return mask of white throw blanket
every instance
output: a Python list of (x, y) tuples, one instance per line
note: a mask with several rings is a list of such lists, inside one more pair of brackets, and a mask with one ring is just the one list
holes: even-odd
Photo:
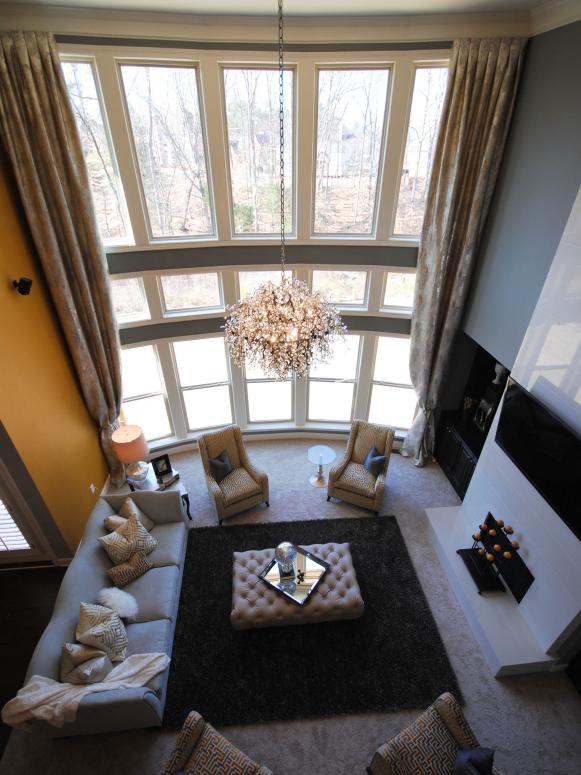
[(2, 710), (2, 722), (13, 727), (18, 727), (33, 719), (42, 720), (56, 727), (62, 727), (65, 722), (75, 721), (78, 705), (87, 694), (120, 688), (141, 687), (166, 668), (170, 661), (169, 657), (162, 653), (143, 654), (132, 655), (118, 665), (108, 674), (103, 682), (86, 685), (78, 685), (59, 682), (43, 676), (33, 675), (27, 684), (18, 692), (17, 696), (8, 702)]

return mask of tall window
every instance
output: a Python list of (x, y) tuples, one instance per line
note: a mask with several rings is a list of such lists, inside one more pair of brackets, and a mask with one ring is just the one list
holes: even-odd
[(132, 242), (132, 238), (123, 191), (101, 102), (92, 65), (86, 61), (63, 61), (61, 64), (78, 130), (87, 167), (97, 220), (103, 242), (107, 245), (122, 244)]
[(336, 339), (333, 355), (327, 363), (320, 364), (311, 368), (309, 376), (308, 395), (308, 419), (313, 420), (335, 422), (348, 422), (352, 419), (355, 388), (358, 376), (360, 335), (348, 335), (343, 339)]
[(350, 234), (371, 235), (374, 229), (379, 170), (385, 121), (389, 76), (388, 69), (320, 69), (318, 76), (318, 100), (314, 232), (318, 234)]
[[(256, 271), (243, 271), (239, 272), (239, 293), (241, 300), (250, 295), (262, 284), (270, 281), (276, 285), (280, 284), (281, 274), (280, 270), (260, 270)], [(292, 276), (292, 271), (286, 269), (285, 274), (285, 278), (290, 279)]]
[(262, 422), (287, 421), (292, 419), (292, 384), (291, 380), (281, 381), (276, 381), (266, 376), (260, 368), (247, 363), (245, 369), (248, 411), (249, 422)]
[(172, 342), (180, 386), (187, 418), (188, 430), (196, 430), (228, 424), (232, 422), (232, 412), (230, 394), (230, 383), (224, 338), (220, 336)]
[(324, 298), (331, 303), (343, 306), (362, 306), (366, 304), (367, 284), (367, 272), (361, 271), (351, 271), (335, 270), (331, 271), (321, 270), (314, 270), (312, 274), (312, 286), (314, 291), (319, 291)]
[(413, 389), (409, 372), (409, 354), (410, 342), (409, 338), (390, 336), (380, 336), (378, 339), (368, 420), (371, 422), (384, 424), (400, 429), (408, 429), (412, 423), (416, 407), (416, 397)]
[(209, 273), (175, 274), (159, 276), (162, 293), (164, 310), (169, 313), (180, 312), (191, 310), (207, 310), (220, 308), (222, 304), (222, 297), (218, 273), (213, 272)]
[(405, 236), (420, 236), (426, 202), (427, 189), (448, 75), (448, 67), (418, 67), (416, 70), (403, 166), (401, 176), (394, 231), (394, 235)]
[[(279, 75), (277, 70), (258, 68), (224, 68), (224, 85), (233, 212), (234, 234), (276, 234), (280, 229)], [(285, 219), (287, 232), (293, 232), (293, 71), (286, 71), (284, 75), (285, 169)]]
[(382, 308), (392, 308), (406, 310), (411, 310), (413, 306), (416, 276), (415, 272), (395, 271), (386, 273), (384, 294)]
[(143, 285), (142, 279), (137, 277), (128, 278), (112, 279), (111, 282), (113, 301), (117, 319), (119, 323), (140, 321), (150, 319), (150, 314)]
[(179, 66), (122, 64), (120, 68), (147, 209), (152, 237), (158, 239), (208, 236), (214, 234), (214, 229), (209, 178), (207, 168), (204, 132), (201, 119), (196, 68), (189, 66)]
[(172, 432), (167, 409), (165, 391), (156, 351), (153, 344), (123, 349), (121, 353), (123, 397), (120, 420), (128, 424), (140, 425), (147, 440), (155, 440), (169, 436)]
[(13, 517), (9, 512), (7, 505), (0, 499), (0, 553), (27, 550), (32, 548), (24, 536)]

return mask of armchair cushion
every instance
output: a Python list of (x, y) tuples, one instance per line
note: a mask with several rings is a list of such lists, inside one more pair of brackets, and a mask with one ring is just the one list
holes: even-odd
[(225, 477), (233, 471), (233, 467), (228, 454), (226, 450), (224, 450), (215, 458), (210, 458), (209, 461), (210, 470), (211, 474), (217, 483), (220, 484)]
[(250, 497), (261, 493), (261, 488), (258, 483), (254, 480), (245, 468), (236, 468), (225, 476), (219, 484), (226, 505), (228, 506)]
[(363, 464), (364, 468), (376, 479), (382, 471), (385, 461), (385, 455), (383, 455), (373, 446), (368, 453)]
[(375, 494), (376, 479), (361, 463), (349, 462), (341, 475), (334, 485), (338, 488), (356, 493), (365, 497), (373, 498)]

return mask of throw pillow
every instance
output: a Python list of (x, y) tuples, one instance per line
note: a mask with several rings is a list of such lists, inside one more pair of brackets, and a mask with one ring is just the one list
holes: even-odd
[(213, 477), (218, 484), (230, 473), (234, 470), (228, 454), (226, 450), (223, 450), (217, 457), (209, 460), (210, 471)]
[(60, 681), (64, 683), (79, 684), (89, 684), (101, 682), (113, 668), (112, 662), (104, 651), (80, 644), (66, 643), (62, 649), (60, 665)]
[(109, 587), (101, 590), (97, 598), (98, 603), (116, 612), (121, 618), (125, 618), (134, 622), (138, 612), (138, 605), (136, 599), (130, 594), (114, 587)]
[(81, 603), (79, 619), (76, 630), (76, 639), (81, 643), (101, 649), (106, 653), (112, 662), (119, 662), (124, 660), (128, 641), (125, 628), (118, 614), (110, 609), (94, 604)]
[(383, 469), (385, 461), (385, 455), (381, 455), (374, 445), (369, 451), (363, 464), (365, 469), (375, 478), (379, 476)]
[(144, 553), (140, 552), (135, 552), (126, 562), (109, 569), (107, 574), (117, 588), (125, 586), (132, 581), (138, 578), (153, 567)]
[(152, 530), (156, 523), (140, 509), (132, 498), (128, 497), (124, 502), (118, 512), (119, 516), (127, 518), (127, 519), (132, 516), (136, 516), (146, 529), (148, 531)]
[(105, 549), (114, 565), (118, 565), (126, 561), (134, 552), (139, 551), (148, 554), (156, 548), (158, 544), (157, 539), (150, 535), (135, 515), (132, 515), (122, 526), (112, 533), (97, 539)]
[(458, 751), (453, 771), (453, 775), (492, 775), (494, 750), (485, 748), (477, 748), (473, 749), (462, 749)]

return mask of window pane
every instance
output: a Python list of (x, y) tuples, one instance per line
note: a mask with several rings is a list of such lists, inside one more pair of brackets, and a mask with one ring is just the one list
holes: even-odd
[(290, 382), (271, 382), (247, 383), (249, 416), (250, 422), (256, 422), (292, 419), (292, 386)]
[(351, 420), (354, 387), (354, 383), (330, 382), (322, 382), (310, 381), (309, 386), (309, 396), (308, 419), (313, 420), (347, 422)]
[[(239, 272), (239, 284), (240, 298), (243, 299), (252, 294), (262, 283), (271, 282), (278, 285), (280, 282), (281, 274), (279, 270), (261, 270), (257, 271), (247, 271)], [(285, 271), (285, 277), (289, 279), (292, 277), (292, 271)]]
[(193, 340), (173, 342), (173, 346), (178, 369), (180, 383), (182, 387), (223, 382), (229, 381), (224, 341), (223, 337), (214, 337)]
[(319, 363), (311, 367), (309, 376), (319, 378), (346, 379), (356, 379), (357, 371), (360, 335), (346, 335), (344, 339), (337, 337), (333, 346), (333, 353), (330, 360), (326, 363)]
[(22, 533), (16, 522), (10, 514), (6, 505), (0, 499), (0, 552), (28, 550), (32, 548)]
[(395, 221), (394, 234), (410, 236), (420, 236), (426, 201), (427, 187), (447, 81), (448, 71), (447, 67), (421, 67), (416, 69), (413, 93), (403, 167), (401, 173), (400, 187)]
[(319, 291), (326, 300), (336, 304), (347, 304), (364, 305), (365, 299), (367, 272), (357, 271), (326, 271), (314, 270), (313, 275), (313, 291)]
[(319, 70), (315, 213), (315, 232), (369, 234), (373, 231), (375, 206), (389, 76), (389, 70)]
[(163, 388), (156, 355), (153, 345), (124, 349), (121, 352), (123, 395), (124, 400), (139, 395), (145, 395), (150, 393), (163, 392)]
[(128, 424), (135, 424), (141, 427), (147, 440), (152, 440), (165, 437), (171, 434), (171, 429), (164, 397), (160, 395), (129, 401), (123, 403), (120, 418), (124, 422)]
[(111, 244), (128, 241), (129, 233), (126, 223), (123, 192), (104, 121), (92, 67), (89, 62), (62, 62), (62, 67), (79, 133), (84, 156), (87, 167), (97, 220), (103, 242)]
[[(224, 70), (224, 83), (234, 222), (234, 233), (239, 234), (271, 234), (280, 232), (279, 76), (277, 70), (228, 68)], [(285, 211), (286, 231), (292, 232), (293, 207), (293, 71), (284, 71), (285, 145)]]
[(142, 283), (140, 278), (125, 278), (123, 279), (111, 279), (113, 302), (118, 322), (129, 322), (149, 319), (150, 315)]
[(195, 273), (195, 274), (161, 275), (160, 278), (166, 311), (197, 308), (216, 307), (221, 306), (220, 289), (217, 273)]
[(388, 272), (383, 302), (383, 306), (388, 307), (401, 307), (412, 308), (413, 306), (416, 275), (412, 272)]
[(121, 73), (153, 238), (207, 235), (214, 233), (203, 131), (200, 114), (196, 73), (194, 67), (177, 67), (134, 65), (121, 65)]
[(378, 338), (374, 375), (373, 377), (374, 381), (390, 382), (407, 385), (411, 385), (411, 380), (409, 370), (409, 362), (410, 340), (409, 338), (382, 336)]
[(229, 389), (227, 385), (188, 390), (183, 392), (189, 430), (213, 427), (232, 423), (232, 418)]
[(413, 389), (405, 388), (399, 388), (381, 385), (373, 385), (369, 413), (369, 422), (382, 424), (407, 430), (412, 424), (416, 405), (416, 397)]

